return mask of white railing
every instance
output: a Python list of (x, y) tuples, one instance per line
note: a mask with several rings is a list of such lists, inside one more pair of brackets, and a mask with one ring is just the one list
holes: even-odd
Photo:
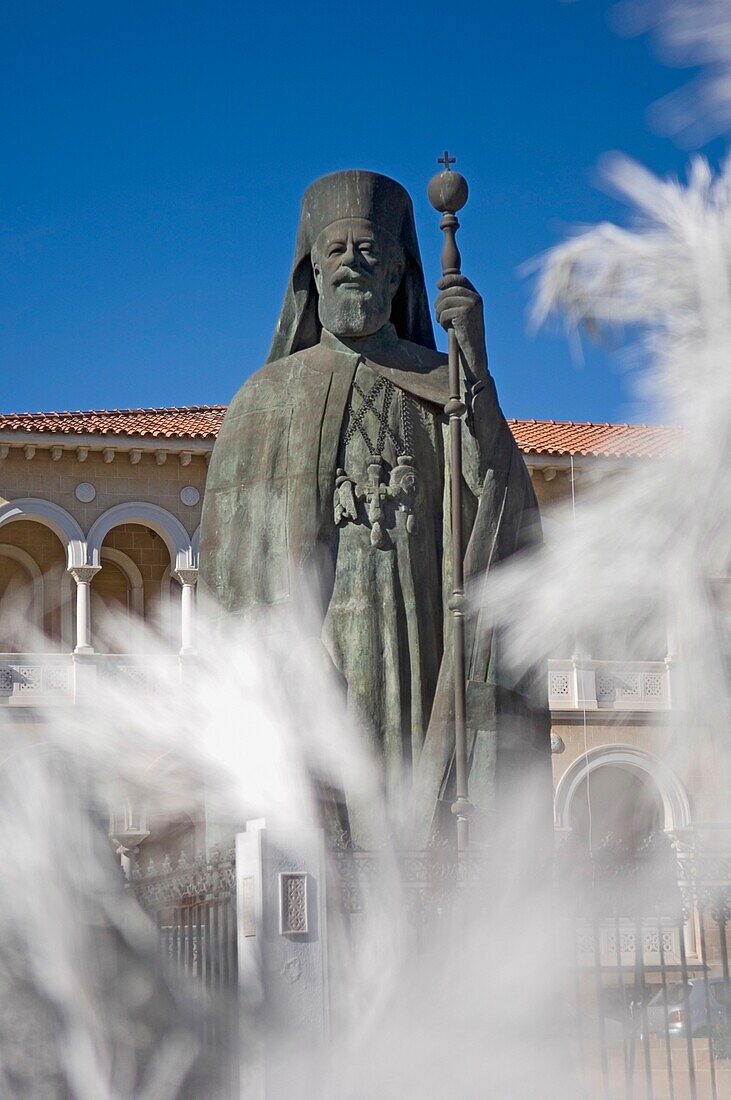
[(676, 921), (658, 920), (648, 925), (643, 922), (639, 927), (625, 918), (613, 922), (603, 922), (594, 927), (590, 922), (577, 928), (577, 951), (579, 967), (593, 967), (597, 965), (604, 967), (634, 967), (638, 955), (642, 955), (644, 966), (677, 966), (681, 963), (680, 940), (680, 930)]
[(109, 678), (126, 680), (132, 685), (148, 685), (164, 678), (179, 679), (184, 663), (178, 655), (139, 655), (95, 654), (79, 656), (74, 654), (24, 654), (0, 653), (0, 706), (33, 706), (75, 702), (94, 691), (97, 684)]
[(551, 710), (628, 710), (644, 711), (667, 710), (671, 703), (669, 662), (626, 662), (583, 659), (548, 660), (548, 686), (549, 706)]
[[(61, 654), (22, 654), (0, 653), (0, 706), (34, 705), (74, 701), (93, 689), (98, 681), (110, 677), (127, 680), (132, 685), (147, 685), (166, 677), (179, 678), (186, 662), (177, 655)], [(640, 711), (667, 710), (670, 706), (670, 686), (669, 667), (666, 662), (619, 662), (565, 659), (548, 661), (548, 689), (549, 705), (552, 711), (601, 710), (635, 710)]]
[(74, 690), (72, 660), (71, 655), (0, 654), (0, 703), (36, 703), (43, 699), (70, 700), (73, 696)]

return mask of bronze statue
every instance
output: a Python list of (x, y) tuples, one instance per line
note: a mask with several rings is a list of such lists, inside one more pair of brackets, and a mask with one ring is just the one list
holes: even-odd
[[(449, 399), (447, 357), (436, 350), (410, 198), (401, 185), (383, 175), (345, 170), (315, 181), (304, 194), (293, 267), (267, 364), (244, 384), (229, 406), (211, 460), (202, 521), (201, 572), (203, 585), (223, 610), (274, 631), (316, 595), (314, 634), (346, 686), (349, 709), (382, 764), (386, 797), (402, 811), (406, 793), (412, 802), (413, 843), (425, 843), (452, 789), (454, 744), (449, 615), (445, 611), (451, 589), (449, 470), (445, 407)], [(487, 363), (481, 298), (466, 278), (459, 274), (443, 277), (435, 309), (439, 323), (454, 330), (460, 350), (466, 419), (462, 449), (465, 575), (468, 580), (541, 538), (537, 506), (527, 471), (499, 407)], [(498, 811), (537, 774), (546, 779), (550, 748), (547, 718), (532, 678), (519, 682), (501, 665), (498, 631), (481, 628), (479, 613), (466, 622), (467, 724), (471, 797), (478, 810)], [(369, 841), (368, 827), (348, 805), (350, 832), (357, 843)]]

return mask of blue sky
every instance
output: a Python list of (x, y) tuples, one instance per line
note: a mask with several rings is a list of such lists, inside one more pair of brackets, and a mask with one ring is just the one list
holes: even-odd
[(526, 331), (530, 288), (517, 268), (580, 223), (625, 216), (614, 200), (598, 189), (597, 161), (606, 150), (621, 149), (661, 173), (680, 172), (688, 154), (648, 127), (645, 110), (655, 99), (689, 79), (686, 72), (663, 67), (647, 39), (621, 39), (610, 28), (606, 0), (478, 0), (450, 6), (428, 0), (249, 3), (226, 0), (27, 0), (0, 4), (0, 370), (3, 411), (224, 403), (266, 355), (288, 272), (301, 192), (314, 177), (343, 167), (381, 170), (405, 183), (414, 199), (429, 287), (438, 278), (439, 220), (426, 201), (425, 187), (446, 144), (472, 187), (461, 230), (464, 270), (485, 296), (490, 361), (506, 415), (601, 420), (638, 419), (647, 413), (635, 404), (624, 357), (587, 347), (582, 364), (573, 360), (564, 337)]

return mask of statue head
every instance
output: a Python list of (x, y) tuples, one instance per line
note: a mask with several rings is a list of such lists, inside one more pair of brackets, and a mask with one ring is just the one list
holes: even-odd
[(311, 258), (318, 298), (318, 315), (322, 327), (338, 336), (355, 338), (375, 333), (390, 320), (393, 299), (400, 284), (404, 268), (404, 248), (382, 227), (369, 220), (361, 218), (342, 218), (325, 227), (318, 236), (312, 249)]
[(269, 362), (318, 343), (322, 326), (337, 335), (355, 337), (371, 334), (390, 321), (400, 337), (431, 348), (435, 347), (411, 201), (405, 189), (394, 180), (376, 173), (354, 170), (328, 175), (312, 183), (303, 196), (293, 267), (269, 356)]

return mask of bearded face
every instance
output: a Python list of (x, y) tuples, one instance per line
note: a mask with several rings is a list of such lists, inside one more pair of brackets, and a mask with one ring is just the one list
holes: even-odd
[(392, 301), (401, 280), (404, 264), (402, 251), (389, 235), (367, 220), (359, 219), (342, 219), (325, 228), (318, 237), (312, 252), (312, 264), (319, 297), (319, 316), (322, 327), (337, 336), (356, 338), (373, 334), (389, 322)]

